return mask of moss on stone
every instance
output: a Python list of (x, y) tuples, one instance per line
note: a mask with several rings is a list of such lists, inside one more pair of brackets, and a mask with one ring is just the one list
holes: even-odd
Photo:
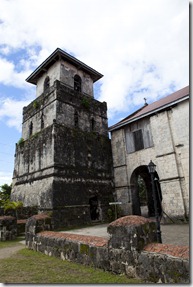
[(89, 246), (85, 244), (80, 244), (80, 253), (83, 254), (87, 254), (88, 256), (89, 252)]

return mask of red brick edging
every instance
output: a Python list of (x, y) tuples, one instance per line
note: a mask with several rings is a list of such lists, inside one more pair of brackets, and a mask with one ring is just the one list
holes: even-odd
[(151, 243), (147, 245), (146, 245), (143, 250), (146, 251), (150, 252), (154, 252), (163, 254), (167, 254), (176, 257), (180, 257), (185, 259), (189, 259), (189, 247), (187, 246), (178, 246), (169, 244)]
[(80, 235), (78, 234), (67, 233), (63, 233), (51, 231), (43, 231), (37, 234), (45, 237), (58, 238), (64, 238), (69, 240), (76, 241), (87, 244), (99, 247), (107, 247), (108, 241), (109, 240), (101, 237), (95, 236)]

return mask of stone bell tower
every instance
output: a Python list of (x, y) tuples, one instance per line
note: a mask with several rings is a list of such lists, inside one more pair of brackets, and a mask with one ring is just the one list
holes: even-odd
[(112, 160), (110, 140), (108, 136), (107, 109), (106, 103), (95, 100), (93, 96), (93, 84), (103, 76), (101, 74), (65, 52), (58, 47), (25, 81), (36, 85), (37, 98), (23, 109), (22, 139), (16, 146), (13, 180), (12, 200), (21, 200), (25, 206), (38, 206), (40, 211), (52, 211), (54, 220), (56, 226), (85, 224), (97, 220), (102, 221), (107, 219), (107, 211), (113, 194), (112, 177)]

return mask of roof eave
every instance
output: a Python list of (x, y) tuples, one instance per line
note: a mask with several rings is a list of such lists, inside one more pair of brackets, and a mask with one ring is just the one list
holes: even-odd
[(103, 75), (85, 64), (69, 54), (65, 52), (59, 48), (57, 48), (42, 64), (38, 66), (35, 70), (26, 80), (28, 82), (33, 84), (37, 84), (37, 80), (42, 72), (45, 72), (49, 66), (50, 66), (53, 61), (57, 61), (58, 59), (62, 58), (69, 61), (75, 65), (76, 66), (90, 74), (93, 80), (93, 82), (95, 82), (101, 78), (103, 77)]
[(110, 132), (118, 129), (122, 127), (140, 119), (151, 115), (152, 114), (154, 114), (160, 111), (172, 106), (189, 98), (189, 95), (188, 95), (184, 96), (184, 97), (177, 100), (173, 102), (158, 108), (151, 111), (143, 114), (137, 117), (133, 118), (129, 120), (129, 118), (125, 123), (121, 122), (115, 126), (113, 126), (109, 127), (108, 131)]

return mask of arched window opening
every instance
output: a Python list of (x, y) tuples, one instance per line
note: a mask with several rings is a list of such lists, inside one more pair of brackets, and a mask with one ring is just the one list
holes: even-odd
[(78, 118), (78, 113), (76, 110), (74, 113), (74, 126), (77, 127), (78, 127), (79, 117)]
[(44, 91), (46, 91), (50, 86), (50, 79), (48, 75), (45, 79), (44, 84)]
[(79, 75), (75, 75), (74, 78), (74, 90), (78, 92), (81, 92), (81, 79)]
[(33, 123), (31, 121), (29, 128), (29, 135), (30, 137), (33, 133)]

